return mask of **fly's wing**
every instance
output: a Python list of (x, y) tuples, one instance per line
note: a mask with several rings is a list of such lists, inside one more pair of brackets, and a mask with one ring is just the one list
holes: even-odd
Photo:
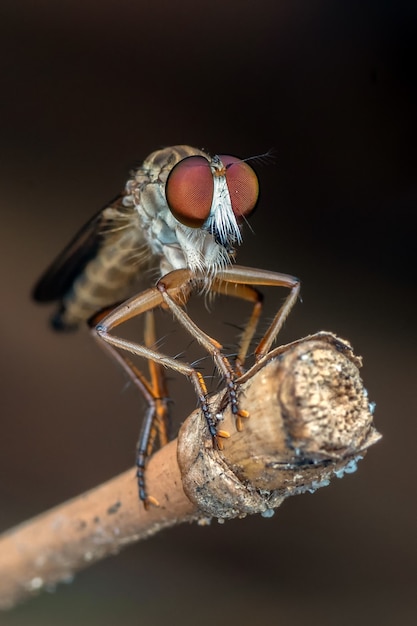
[(32, 294), (36, 301), (45, 303), (57, 300), (60, 306), (51, 319), (52, 328), (59, 331), (74, 330), (100, 312), (106, 310), (133, 295), (143, 270), (153, 262), (153, 256), (145, 237), (137, 208), (131, 196), (125, 192), (117, 197), (90, 220), (68, 245), (37, 283)]
[[(82, 272), (89, 261), (96, 256), (106, 232), (111, 226), (104, 208), (86, 223), (59, 255), (43, 275), (33, 289), (32, 296), (35, 301), (44, 303), (62, 299), (71, 288), (74, 282)], [(123, 196), (117, 196), (106, 208), (118, 208), (121, 204)]]

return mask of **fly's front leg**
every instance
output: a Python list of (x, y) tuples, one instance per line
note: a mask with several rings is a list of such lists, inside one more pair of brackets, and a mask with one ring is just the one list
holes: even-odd
[[(207, 351), (212, 356), (213, 360), (225, 383), (228, 397), (229, 397), (232, 412), (235, 416), (238, 424), (240, 425), (240, 418), (245, 418), (249, 416), (248, 412), (239, 408), (238, 403), (238, 390), (235, 381), (236, 377), (235, 373), (228, 360), (221, 352), (222, 345), (199, 328), (175, 301), (170, 294), (171, 286), (171, 277), (174, 272), (159, 281), (157, 287), (166, 306), (181, 324)], [(217, 434), (223, 436), (228, 436), (228, 434), (220, 430)], [(211, 421), (208, 419), (209, 427)]]
[(284, 323), (288, 315), (298, 299), (300, 291), (300, 282), (298, 278), (277, 272), (237, 266), (223, 269), (218, 275), (217, 279), (230, 283), (248, 285), (285, 287), (291, 289), (289, 294), (275, 316), (271, 324), (259, 343), (255, 351), (255, 356), (257, 361), (261, 360), (269, 351)]
[[(95, 328), (97, 337), (113, 347), (118, 349), (127, 351), (138, 356), (151, 360), (165, 367), (167, 367), (182, 374), (190, 379), (195, 389), (201, 409), (206, 419), (211, 437), (222, 436), (229, 436), (221, 431), (217, 431), (217, 421), (211, 414), (207, 399), (207, 389), (202, 375), (190, 365), (131, 341), (118, 337), (113, 336), (109, 332), (111, 328), (104, 325), (105, 320)], [(127, 359), (123, 359), (127, 362)]]
[[(300, 282), (297, 278), (284, 274), (269, 271), (237, 266), (233, 266), (224, 269), (217, 275), (213, 285), (215, 291), (238, 297), (245, 300), (255, 302), (252, 314), (242, 336), (237, 362), (237, 368), (240, 373), (239, 379), (234, 384), (238, 385), (243, 383), (259, 366), (260, 361), (269, 351), (288, 315), (298, 298), (300, 289)], [(262, 308), (262, 296), (253, 286), (280, 286), (289, 288), (290, 292), (275, 316), (271, 324), (259, 343), (255, 351), (256, 364), (251, 368), (247, 374), (243, 374), (243, 364), (250, 343), (255, 332)], [(238, 430), (242, 429), (242, 420), (237, 418), (236, 423)], [(230, 284), (235, 290), (227, 289)]]
[[(154, 370), (156, 378), (160, 379), (162, 369), (167, 367), (184, 375), (190, 379), (195, 389), (201, 409), (206, 419), (209, 431), (214, 440), (218, 442), (218, 437), (227, 437), (228, 433), (217, 429), (217, 420), (211, 413), (207, 398), (207, 389), (202, 375), (190, 365), (163, 354), (152, 347), (155, 342), (151, 338), (146, 342), (151, 345), (143, 345), (111, 334), (112, 330), (126, 321), (142, 314), (151, 312), (156, 308), (166, 303), (159, 288), (154, 287), (129, 300), (115, 309), (108, 315), (95, 327), (94, 332), (96, 338), (117, 361), (121, 364), (132, 380), (148, 400), (150, 406), (143, 427), (138, 446), (138, 477), (140, 497), (145, 503), (155, 502), (151, 497), (147, 496), (143, 476), (145, 461), (155, 435), (155, 429), (159, 426), (153, 421), (158, 411), (158, 403), (149, 384), (124, 353), (127, 352), (144, 358), (157, 366)], [(189, 270), (177, 270), (168, 275), (171, 286), (172, 297), (178, 297), (182, 302), (186, 302), (190, 294), (190, 288), (191, 276)], [(149, 339), (153, 333), (149, 331)]]

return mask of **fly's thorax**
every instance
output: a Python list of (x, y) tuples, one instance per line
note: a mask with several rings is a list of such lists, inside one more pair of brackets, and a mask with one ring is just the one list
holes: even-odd
[(208, 159), (210, 159), (207, 153), (197, 148), (186, 145), (177, 145), (157, 150), (151, 153), (143, 162), (142, 169), (146, 169), (159, 179), (165, 182), (171, 170), (177, 163), (186, 158), (192, 156), (202, 156)]
[(191, 156), (202, 156), (209, 160), (211, 159), (206, 153), (196, 148), (185, 145), (178, 145), (155, 151), (148, 156), (140, 167), (132, 172), (132, 177), (129, 182), (131, 191), (138, 189), (140, 190), (149, 183), (161, 184), (165, 185), (170, 172), (175, 165), (184, 159)]

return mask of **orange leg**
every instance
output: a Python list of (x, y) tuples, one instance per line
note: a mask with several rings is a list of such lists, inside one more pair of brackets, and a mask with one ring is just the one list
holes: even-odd
[[(166, 295), (165, 288), (163, 284), (145, 291), (117, 307), (102, 319), (92, 331), (102, 347), (108, 351), (124, 369), (148, 402), (148, 408), (143, 424), (138, 444), (137, 457), (139, 495), (146, 507), (150, 504), (157, 504), (152, 496), (147, 496), (144, 477), (146, 459), (152, 451), (157, 433), (162, 446), (169, 440), (166, 426), (168, 414), (166, 385), (164, 374), (164, 368), (168, 367), (189, 377), (195, 388), (201, 408), (206, 419), (210, 433), (215, 440), (220, 437), (229, 435), (225, 432), (217, 429), (217, 420), (211, 413), (207, 398), (207, 389), (202, 375), (190, 365), (163, 354), (154, 348), (155, 338), (153, 311), (156, 307), (165, 305)], [(109, 332), (126, 321), (144, 313), (148, 316), (145, 322), (145, 346), (113, 335)], [(181, 270), (170, 274), (173, 283), (170, 292), (182, 303), (186, 303), (191, 293), (189, 272)], [(151, 381), (149, 382), (124, 353), (125, 351), (148, 359)], [(209, 337), (200, 331), (204, 338), (203, 345)]]
[[(281, 329), (288, 315), (298, 299), (300, 290), (300, 282), (297, 278), (281, 273), (239, 266), (231, 266), (219, 272), (216, 277), (216, 280), (239, 285), (254, 286), (268, 286), (285, 287), (291, 289), (289, 294), (275, 316), (271, 324), (256, 348), (255, 353), (256, 359), (259, 360), (267, 354)], [(256, 327), (256, 322), (251, 337)]]
[[(262, 338), (255, 351), (255, 356), (257, 363), (265, 356), (270, 349), (298, 297), (300, 289), (300, 281), (294, 277), (285, 274), (238, 266), (232, 266), (220, 272), (213, 282), (212, 288), (215, 292), (239, 298), (253, 303), (253, 310), (240, 341), (238, 354), (236, 360), (236, 374), (240, 379), (244, 373), (243, 368), (248, 349), (255, 333), (262, 310), (263, 296), (253, 285), (280, 286), (290, 288), (290, 293), (275, 316), (273, 321)], [(243, 426), (241, 418), (250, 416), (247, 412), (240, 410), (236, 413), (236, 424), (237, 430), (241, 430)], [(234, 379), (235, 389), (238, 383)]]
[[(145, 480), (145, 471), (146, 461), (154, 449), (156, 436), (158, 436), (160, 445), (165, 445), (169, 439), (168, 430), (170, 422), (169, 409), (169, 401), (164, 369), (158, 364), (152, 361), (148, 361), (150, 380), (148, 381), (144, 375), (126, 355), (121, 353), (113, 346), (105, 342), (98, 342), (123, 368), (145, 399), (148, 405), (142, 424), (137, 446), (136, 460), (139, 495), (147, 509), (149, 504), (158, 505), (157, 501), (146, 493)], [(144, 340), (146, 346), (151, 348), (156, 342), (154, 314), (151, 310), (146, 313)], [(94, 328), (94, 336), (97, 336)]]
[[(147, 504), (153, 500), (146, 495), (144, 472), (146, 459), (152, 450), (157, 432), (162, 445), (167, 439), (166, 430), (167, 408), (162, 405), (167, 396), (163, 368), (168, 367), (188, 377), (193, 384), (210, 433), (214, 441), (218, 442), (218, 437), (229, 436), (225, 432), (217, 430), (217, 418), (211, 414), (207, 396), (207, 389), (202, 375), (191, 365), (165, 355), (155, 349), (155, 332), (153, 326), (153, 309), (162, 306), (169, 309), (177, 320), (212, 357), (218, 370), (225, 381), (227, 393), (238, 429), (242, 427), (241, 418), (248, 417), (247, 411), (241, 410), (238, 405), (238, 386), (236, 373), (223, 353), (221, 344), (201, 330), (189, 317), (182, 308), (192, 293), (194, 284), (205, 283), (205, 277), (194, 276), (190, 270), (184, 269), (171, 272), (162, 278), (157, 285), (128, 300), (108, 314), (95, 328), (95, 336), (121, 364), (148, 401), (149, 407), (138, 445), (138, 477), (140, 498)], [(236, 266), (231, 266), (219, 272), (209, 288), (214, 291), (235, 296), (254, 303), (252, 314), (241, 340), (237, 360), (237, 370), (241, 373), (248, 348), (254, 334), (261, 313), (262, 297), (254, 287), (260, 285), (282, 286), (289, 288), (290, 292), (256, 349), (255, 354), (257, 362), (268, 352), (288, 314), (298, 298), (300, 286), (298, 279), (284, 274)], [(113, 335), (111, 331), (124, 322), (143, 313), (147, 314), (145, 329), (145, 346)], [(150, 366), (151, 382), (149, 383), (128, 358), (118, 352), (119, 349), (148, 359)], [(231, 284), (235, 288), (230, 292)]]
[(231, 297), (235, 297), (253, 303), (253, 307), (251, 315), (244, 329), (239, 342), (239, 347), (237, 355), (235, 359), (235, 370), (237, 375), (240, 376), (244, 373), (244, 364), (250, 344), (256, 331), (257, 325), (262, 312), (263, 296), (258, 290), (251, 286), (243, 284), (231, 284), (223, 280), (214, 279), (212, 286), (212, 290), (216, 292)]

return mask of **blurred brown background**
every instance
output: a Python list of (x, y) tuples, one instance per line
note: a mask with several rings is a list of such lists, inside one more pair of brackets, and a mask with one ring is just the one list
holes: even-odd
[[(129, 168), (160, 146), (186, 142), (213, 152), (249, 156), (275, 148), (275, 162), (257, 169), (261, 182), (262, 198), (238, 258), (240, 263), (300, 275), (303, 299), (285, 326), (283, 342), (325, 328), (349, 339), (364, 358), (363, 376), (371, 399), (377, 402), (376, 427), (385, 435), (353, 474), (314, 494), (288, 500), (272, 519), (252, 518), (204, 528), (185, 526), (166, 531), (78, 575), (74, 582), (0, 617), (0, 625), (20, 625), (235, 624), (416, 624), (416, 551), (415, 454), (417, 438), (415, 296), (415, 208), (417, 197), (414, 128), (417, 86), (414, 51), (417, 10), (411, 3), (313, 0), (177, 2), (2, 0), (0, 7), (0, 194), (1, 349), (0, 522), (3, 530), (90, 488), (132, 465), (142, 403), (85, 332), (63, 337), (52, 333), (46, 324), (51, 309), (35, 306), (28, 297), (35, 281), (76, 230), (123, 186)], [(272, 315), (283, 293), (268, 294), (267, 317)]]

